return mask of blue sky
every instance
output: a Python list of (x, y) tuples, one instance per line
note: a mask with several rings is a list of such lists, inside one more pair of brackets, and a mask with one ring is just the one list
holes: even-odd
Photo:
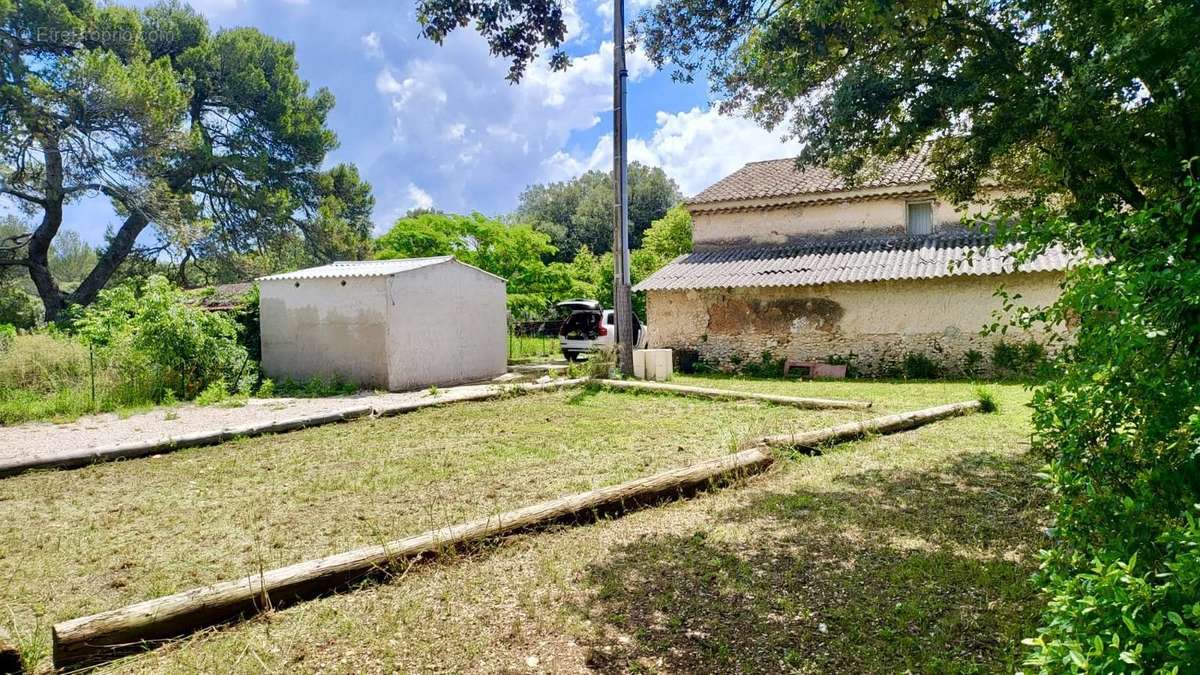
[[(418, 206), (461, 212), (477, 210), (492, 216), (512, 211), (522, 188), (531, 183), (568, 179), (591, 168), (609, 169), (611, 161), (611, 0), (575, 0), (568, 5), (569, 51), (575, 63), (567, 72), (551, 72), (542, 61), (534, 64), (518, 86), (504, 80), (508, 64), (489, 55), (484, 41), (470, 30), (459, 31), (440, 47), (420, 37), (411, 0), (193, 0), (191, 4), (208, 17), (213, 27), (251, 26), (295, 44), (301, 75), (314, 87), (327, 86), (338, 100), (328, 122), (341, 141), (328, 162), (354, 162), (372, 185), (377, 202), (374, 219), (379, 232), (410, 208)], [(640, 53), (629, 55), (630, 158), (663, 167), (688, 195), (695, 193), (747, 161), (788, 156), (797, 148), (746, 120), (718, 115), (710, 106), (705, 85), (672, 83), (668, 73), (655, 71)], [(66, 223), (92, 242), (101, 242), (106, 226), (119, 222), (105, 201), (93, 200), (73, 206)], [(650, 0), (632, 0), (626, 10), (630, 16)]]

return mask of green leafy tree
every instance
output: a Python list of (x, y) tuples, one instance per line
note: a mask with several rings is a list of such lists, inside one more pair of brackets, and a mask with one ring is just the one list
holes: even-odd
[(509, 225), (479, 214), (463, 215), (425, 212), (398, 220), (392, 228), (375, 241), (375, 258), (384, 259), (453, 255), (460, 261), (505, 278), (508, 283), (508, 302), (510, 310), (524, 314), (542, 313), (569, 288), (570, 282), (563, 267), (548, 265), (543, 261), (556, 252), (546, 235), (524, 224)]
[[(324, 124), (334, 98), (324, 89), (313, 93), (298, 75), (293, 46), (246, 27), (211, 33), (204, 19), (187, 6), (173, 0), (139, 11), (115, 5), (97, 7), (89, 0), (46, 0), (35, 3), (0, 3), (4, 83), (0, 95), (0, 193), (41, 217), (21, 257), (4, 264), (26, 268), (51, 319), (69, 304), (89, 304), (135, 250), (137, 239), (150, 227), (160, 241), (157, 251), (177, 250), (186, 262), (200, 257), (274, 255), (300, 247), (313, 260), (364, 253), (369, 236), (360, 214), (368, 188), (346, 167), (323, 173), (319, 167), (337, 140)], [(94, 266), (73, 291), (64, 291), (49, 266), (50, 250), (63, 225), (63, 206), (87, 195), (107, 196), (122, 221), (108, 238)]]
[(693, 220), (686, 208), (681, 205), (673, 208), (660, 219), (653, 221), (643, 237), (643, 248), (657, 256), (665, 263), (679, 256), (691, 252), (693, 247)]
[[(523, 192), (514, 218), (519, 221), (532, 223), (536, 229), (549, 235), (559, 254), (558, 261), (564, 261), (582, 246), (599, 253), (611, 251), (613, 226), (613, 187), (610, 173), (589, 171), (570, 181), (530, 186)], [(630, 206), (630, 248), (639, 248), (644, 233), (653, 221), (663, 217), (669, 209), (680, 201), (681, 197), (678, 187), (662, 169), (634, 162), (629, 165)]]

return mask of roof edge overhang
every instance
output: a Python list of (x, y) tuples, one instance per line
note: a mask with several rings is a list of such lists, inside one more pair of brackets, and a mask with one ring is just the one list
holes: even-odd
[(768, 210), (793, 207), (808, 204), (824, 204), (863, 201), (882, 199), (932, 196), (934, 192), (931, 182), (926, 181), (904, 185), (811, 193), (801, 193), (759, 198), (701, 202), (687, 201), (683, 204), (692, 214)]

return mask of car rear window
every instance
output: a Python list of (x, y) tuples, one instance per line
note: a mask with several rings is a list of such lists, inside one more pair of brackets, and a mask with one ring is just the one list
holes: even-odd
[(573, 333), (590, 333), (594, 332), (598, 323), (598, 314), (589, 312), (576, 312), (571, 315), (563, 324), (559, 334), (566, 335)]

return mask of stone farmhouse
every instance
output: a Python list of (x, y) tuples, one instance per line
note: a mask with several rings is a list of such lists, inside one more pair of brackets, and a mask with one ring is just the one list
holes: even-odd
[(850, 186), (832, 170), (821, 168), (797, 169), (793, 158), (750, 163), (686, 202), (694, 219), (693, 252), (676, 259), (634, 287), (647, 293), (649, 343), (724, 366), (768, 357), (799, 362), (849, 363), (853, 372), (868, 376), (898, 375), (910, 354), (922, 354), (948, 373), (989, 373), (994, 342), (1038, 340), (1045, 335), (981, 335), (1003, 303), (994, 293), (999, 288), (1021, 296), (1021, 304), (1035, 306), (1054, 301), (1072, 256), (1056, 248), (1016, 268), (1007, 251), (990, 245), (988, 237), (962, 228), (962, 212), (935, 197), (923, 152), (898, 162), (882, 164)]

